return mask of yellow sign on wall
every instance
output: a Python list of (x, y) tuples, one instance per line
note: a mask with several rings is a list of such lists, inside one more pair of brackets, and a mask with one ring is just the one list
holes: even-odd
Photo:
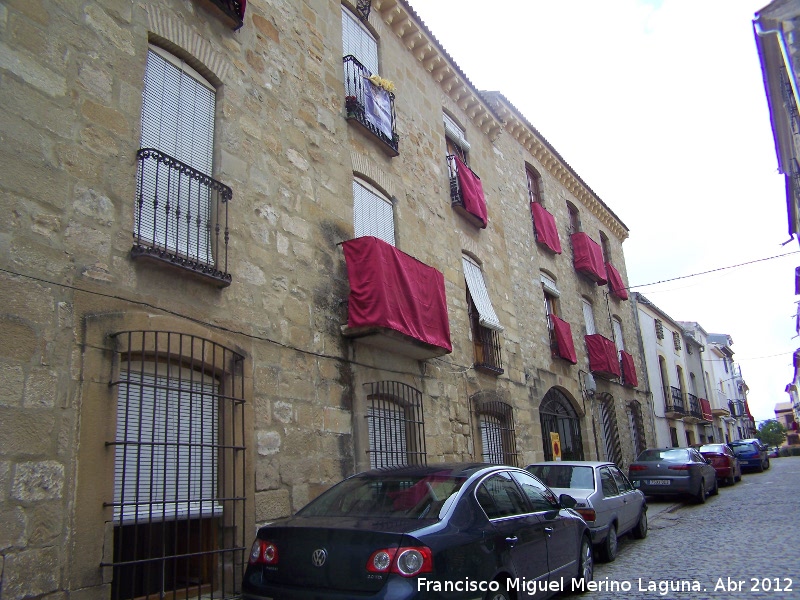
[(560, 437), (559, 433), (555, 432), (550, 432), (550, 437), (553, 460), (560, 461), (562, 457), (561, 446), (560, 441)]

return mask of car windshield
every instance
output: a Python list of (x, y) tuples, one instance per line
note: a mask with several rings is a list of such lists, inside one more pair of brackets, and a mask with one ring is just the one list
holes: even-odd
[(590, 490), (594, 489), (593, 467), (585, 466), (555, 465), (532, 465), (527, 469), (547, 485), (553, 488), (585, 489)]
[(676, 462), (687, 462), (689, 458), (687, 450), (683, 449), (649, 449), (640, 454), (636, 462), (651, 462), (655, 461)]
[(438, 514), (445, 500), (460, 489), (466, 478), (453, 476), (447, 472), (440, 474), (427, 474), (415, 476), (389, 474), (377, 476), (361, 476), (348, 479), (330, 489), (299, 511), (297, 515), (309, 517), (347, 517), (438, 518)]
[(754, 444), (747, 443), (733, 444), (732, 448), (735, 454), (739, 454), (757, 452), (757, 449)]

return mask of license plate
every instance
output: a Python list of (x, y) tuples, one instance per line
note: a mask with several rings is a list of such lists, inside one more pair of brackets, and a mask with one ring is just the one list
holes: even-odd
[(649, 480), (648, 483), (650, 485), (670, 485), (670, 480), (663, 480), (657, 479), (655, 480)]

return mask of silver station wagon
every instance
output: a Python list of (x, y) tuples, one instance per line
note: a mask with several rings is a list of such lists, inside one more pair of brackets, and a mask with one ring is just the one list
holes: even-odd
[(618, 537), (627, 533), (638, 539), (646, 537), (648, 528), (647, 515), (647, 506), (644, 494), (633, 486), (627, 477), (614, 463), (593, 461), (546, 461), (528, 465), (526, 469), (550, 487), (557, 495), (568, 494), (578, 501), (574, 509), (583, 517), (590, 529), (593, 543), (602, 559), (612, 561), (616, 558)]

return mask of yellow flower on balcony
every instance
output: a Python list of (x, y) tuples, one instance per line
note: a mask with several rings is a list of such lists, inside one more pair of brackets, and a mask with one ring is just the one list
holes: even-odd
[(393, 82), (387, 79), (385, 79), (376, 74), (373, 74), (367, 79), (375, 85), (382, 88), (388, 92), (392, 92), (395, 90), (395, 86)]

